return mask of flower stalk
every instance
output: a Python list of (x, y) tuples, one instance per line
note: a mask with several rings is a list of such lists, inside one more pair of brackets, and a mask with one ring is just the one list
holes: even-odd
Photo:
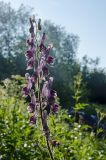
[[(53, 62), (54, 58), (51, 56), (50, 55), (50, 50), (51, 50), (53, 46), (50, 44), (47, 46), (45, 46), (45, 34), (43, 31), (41, 39), (39, 38), (38, 37), (39, 32), (41, 32), (41, 19), (35, 19), (35, 17), (31, 17), (33, 18), (30, 18), (30, 27), (29, 31), (30, 33), (30, 37), (27, 41), (28, 50), (26, 51), (25, 55), (27, 63), (27, 69), (28, 73), (25, 74), (26, 81), (27, 83), (25, 87), (23, 88), (22, 92), (24, 97), (30, 96), (30, 102), (28, 108), (28, 112), (31, 114), (30, 119), (30, 124), (35, 125), (37, 121), (39, 113), (40, 115), (41, 121), (43, 130), (46, 140), (48, 150), (51, 160), (54, 160), (53, 153), (52, 153), (50, 145), (54, 146), (58, 145), (58, 142), (52, 139), (50, 135), (50, 130), (48, 126), (47, 120), (50, 113), (54, 113), (53, 114), (58, 112), (59, 106), (56, 101), (57, 94), (56, 91), (52, 90), (53, 77), (50, 77), (48, 66), (50, 66)], [(31, 71), (31, 72), (29, 71), (30, 69)]]

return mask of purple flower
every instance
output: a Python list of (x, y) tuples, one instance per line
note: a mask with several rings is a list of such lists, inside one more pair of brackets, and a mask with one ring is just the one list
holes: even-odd
[(29, 73), (25, 73), (25, 77), (28, 82), (29, 77), (30, 79), (30, 74)]
[(41, 43), (39, 47), (40, 48), (40, 52), (41, 52), (45, 53), (47, 48), (44, 46), (45, 45)]
[(53, 104), (51, 107), (52, 112), (54, 113), (58, 113), (59, 108), (58, 104)]
[(22, 89), (22, 93), (24, 97), (28, 96), (31, 90), (32, 86), (32, 80), (29, 74), (30, 73), (26, 73), (25, 75), (27, 82), (27, 86), (26, 86)]
[(51, 56), (48, 56), (46, 60), (47, 63), (49, 64), (53, 63), (53, 59), (55, 59)]
[(33, 103), (36, 107), (36, 97), (33, 90), (31, 90), (31, 103)]
[(51, 96), (49, 96), (48, 103), (49, 101), (49, 105), (53, 105), (55, 101), (55, 97)]
[(46, 81), (43, 86), (42, 90), (42, 94), (43, 98), (49, 99), (47, 98), (50, 96), (50, 92), (53, 80), (53, 77), (51, 77), (50, 76), (49, 81)]
[(49, 95), (50, 95), (50, 91), (48, 81), (46, 81), (43, 86), (42, 91), (42, 97), (46, 99), (48, 99)]
[(32, 18), (28, 19), (30, 20), (30, 26), (29, 31), (31, 34), (32, 39), (34, 36), (34, 29), (33, 22)]
[(22, 90), (22, 94), (24, 97), (28, 96), (29, 92), (29, 89), (26, 87), (25, 86)]
[(28, 107), (28, 112), (33, 113), (34, 113), (35, 109), (35, 103), (34, 105), (31, 101)]
[(50, 93), (50, 95), (54, 97), (55, 96), (57, 96), (57, 92), (55, 90), (51, 90)]
[(48, 100), (50, 97), (51, 88), (53, 81), (53, 77), (50, 77), (49, 80), (44, 83), (42, 90), (42, 97)]
[(56, 98), (57, 94), (55, 90), (50, 90), (49, 99), (48, 98), (49, 104), (53, 105), (51, 104), (54, 104), (55, 100), (55, 96)]
[(34, 56), (34, 48), (32, 48), (28, 50), (27, 51), (25, 54), (27, 60), (28, 60)]
[(36, 118), (34, 114), (31, 118), (30, 116), (30, 124), (36, 124)]
[(32, 85), (32, 80), (30, 76), (27, 81), (27, 87), (29, 91), (31, 91)]
[(49, 80), (49, 87), (51, 88), (53, 81), (53, 77), (50, 77)]
[(27, 65), (27, 70), (32, 69), (34, 66), (34, 58), (32, 57), (28, 60)]
[(42, 70), (43, 70), (43, 73), (46, 77), (49, 73), (48, 68), (44, 66)]
[(46, 64), (45, 57), (46, 56), (42, 56), (40, 62), (40, 63), (37, 69), (37, 74), (40, 74), (41, 70), (42, 71)]
[(44, 52), (45, 54), (46, 49), (47, 49), (44, 44), (45, 38), (45, 34), (44, 32), (41, 39), (41, 43), (39, 47), (40, 48), (40, 52)]
[(50, 51), (53, 46), (51, 43), (43, 52), (45, 55), (46, 60), (47, 59), (49, 55)]

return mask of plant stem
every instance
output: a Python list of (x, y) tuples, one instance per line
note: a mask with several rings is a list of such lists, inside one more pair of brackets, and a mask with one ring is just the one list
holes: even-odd
[[(40, 112), (42, 124), (43, 131), (44, 130), (43, 123), (43, 117), (42, 112), (43, 114), (42, 107), (42, 99), (40, 93), (40, 77), (38, 77), (38, 86), (39, 92), (38, 90), (39, 94), (38, 92), (38, 97), (40, 104)], [(45, 134), (45, 138), (46, 140), (47, 146), (51, 160), (55, 160), (54, 159), (50, 146), (47, 136)]]
[(51, 160), (54, 160), (54, 158), (50, 147), (49, 142), (46, 136), (46, 141), (49, 153)]

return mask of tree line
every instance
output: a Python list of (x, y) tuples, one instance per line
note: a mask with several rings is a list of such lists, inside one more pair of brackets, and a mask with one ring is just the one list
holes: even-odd
[[(51, 42), (54, 46), (51, 54), (55, 57), (55, 61), (53, 65), (50, 70), (54, 76), (55, 80), (54, 89), (56, 88), (58, 95), (60, 99), (60, 104), (65, 107), (70, 107), (74, 103), (73, 96), (74, 92), (73, 87), (75, 80), (76, 76), (78, 76), (80, 72), (82, 76), (81, 86), (82, 90), (82, 97), (81, 101), (85, 102), (91, 102), (95, 103), (106, 104), (106, 76), (105, 69), (98, 67), (99, 59), (97, 58), (94, 60), (86, 56), (85, 55), (79, 63), (77, 56), (77, 52), (80, 40), (78, 35), (72, 34), (67, 33), (63, 27), (56, 25), (50, 21), (46, 20), (42, 24), (43, 29), (46, 34), (46, 43)], [(32, 9), (26, 7), (22, 5), (16, 10), (11, 7), (10, 3), (0, 2), (0, 80), (6, 79), (11, 77), (11, 75), (18, 75), (24, 76), (25, 70), (26, 62), (24, 54), (26, 50), (26, 40), (28, 37), (28, 19), (32, 13)]]

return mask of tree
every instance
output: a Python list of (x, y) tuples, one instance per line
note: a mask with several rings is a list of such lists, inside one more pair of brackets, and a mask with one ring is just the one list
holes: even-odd
[(89, 73), (89, 76), (87, 82), (87, 88), (89, 88), (90, 92), (90, 93), (89, 97), (90, 101), (95, 102), (102, 104), (106, 104), (106, 75), (105, 70), (101, 69), (97, 69), (99, 70), (94, 70)]
[[(17, 72), (23, 74), (24, 72), (24, 67), (20, 67), (25, 63), (25, 60), (22, 55), (25, 52), (24, 47), (25, 49), (26, 32), (27, 28), (26, 27), (27, 22), (28, 24), (27, 18), (28, 18), (30, 14), (30, 10), (26, 8), (22, 5), (20, 7), (17, 11), (12, 8), (11, 7), (10, 3), (8, 3), (0, 2), (0, 58), (1, 56), (0, 63), (0, 79), (3, 79), (11, 75), (12, 74), (16, 74)], [(23, 62), (21, 63), (20, 64), (20, 59)], [(22, 60), (20, 57), (21, 54)], [(17, 67), (16, 65), (17, 63)]]

